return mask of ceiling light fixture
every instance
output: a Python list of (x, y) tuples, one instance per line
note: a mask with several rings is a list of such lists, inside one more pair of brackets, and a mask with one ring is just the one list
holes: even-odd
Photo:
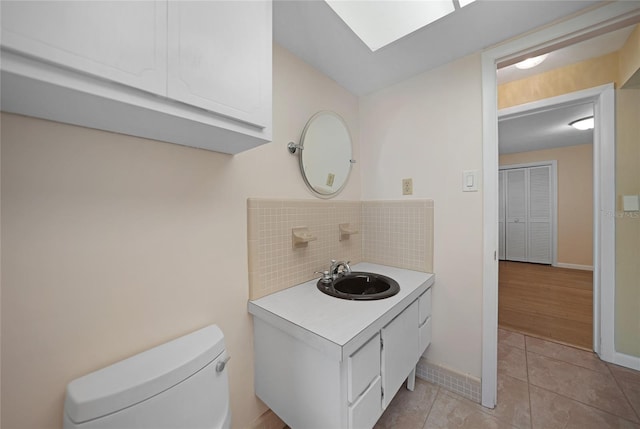
[(522, 61), (515, 64), (515, 67), (519, 69), (529, 69), (534, 67), (538, 65), (543, 62), (546, 58), (548, 54), (544, 54), (539, 56), (530, 58), (527, 59)]
[(569, 125), (579, 130), (586, 130), (593, 129), (594, 127), (594, 118), (595, 117), (591, 116), (590, 117), (586, 117), (584, 118), (578, 119), (569, 123)]
[[(371, 51), (375, 51), (455, 11), (456, 7), (452, 0), (391, 1), (360, 1), (324, 0), (331, 8), (364, 43), (368, 46)], [(460, 8), (476, 0), (459, 0)]]

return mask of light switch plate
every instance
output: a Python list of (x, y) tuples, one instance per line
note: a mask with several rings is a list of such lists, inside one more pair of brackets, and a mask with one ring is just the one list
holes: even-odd
[(464, 170), (463, 173), (463, 179), (462, 188), (463, 192), (474, 192), (478, 191), (479, 171), (477, 170)]
[(623, 198), (623, 211), (628, 212), (633, 212), (640, 211), (640, 196), (638, 195), (624, 195)]

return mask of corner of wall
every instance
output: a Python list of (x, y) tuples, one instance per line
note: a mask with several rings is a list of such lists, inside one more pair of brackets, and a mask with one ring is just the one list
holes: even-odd
[(640, 88), (640, 24), (638, 24), (628, 38), (623, 46), (619, 51), (619, 82), (621, 88)]

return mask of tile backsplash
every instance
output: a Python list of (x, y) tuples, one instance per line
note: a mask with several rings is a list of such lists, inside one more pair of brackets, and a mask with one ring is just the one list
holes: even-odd
[[(349, 260), (353, 264), (364, 261), (428, 272), (433, 272), (433, 202), (428, 200), (382, 201), (336, 201), (302, 200), (248, 199), (248, 238), (250, 299), (256, 299), (315, 278), (314, 272), (328, 269), (330, 259)], [(307, 227), (310, 234), (317, 238), (306, 246), (294, 248), (292, 244), (292, 228)], [(360, 231), (340, 241), (339, 224), (350, 223), (350, 229)]]
[(407, 200), (405, 201), (366, 201), (362, 203), (362, 238), (363, 260), (368, 262), (427, 272), (433, 272), (433, 200)]

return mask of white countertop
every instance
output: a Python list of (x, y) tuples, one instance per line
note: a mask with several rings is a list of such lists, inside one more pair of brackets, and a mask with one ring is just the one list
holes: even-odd
[(391, 320), (432, 285), (435, 277), (433, 274), (368, 263), (360, 263), (351, 267), (353, 271), (360, 271), (376, 273), (390, 277), (400, 284), (400, 293), (386, 299), (367, 301), (358, 301), (341, 299), (325, 294), (317, 289), (317, 279), (312, 280), (259, 299), (249, 302), (248, 307), (249, 313), (286, 331), (295, 337), (305, 340), (317, 348), (323, 349), (331, 353), (337, 353), (341, 360), (344, 354), (342, 349), (356, 338), (365, 337), (370, 333), (380, 329)]

